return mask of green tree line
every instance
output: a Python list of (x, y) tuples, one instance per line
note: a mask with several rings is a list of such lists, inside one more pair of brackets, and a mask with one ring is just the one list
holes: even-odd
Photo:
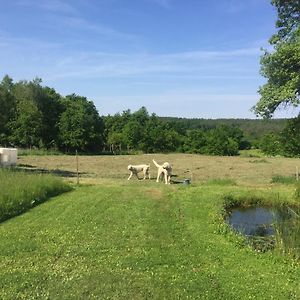
[(131, 153), (142, 152), (146, 153), (163, 152), (176, 152), (195, 153), (215, 155), (237, 155), (240, 150), (258, 146), (268, 154), (278, 154), (291, 156), (298, 155), (300, 146), (298, 130), (300, 125), (299, 119), (290, 120), (285, 126), (286, 120), (262, 120), (224, 119), (216, 120), (169, 118), (161, 118), (154, 114), (149, 114), (145, 106), (134, 112), (127, 110), (114, 115), (100, 116), (93, 102), (82, 96), (74, 94), (63, 96), (56, 92), (53, 88), (42, 86), (42, 81), (38, 77), (30, 81), (23, 80), (15, 83), (7, 74), (0, 83), (0, 145), (26, 148), (49, 149), (55, 149), (65, 153), (72, 153), (77, 150), (83, 153)]
[(145, 107), (144, 107), (133, 113), (128, 110), (120, 114), (104, 117), (105, 131), (106, 151), (117, 152), (123, 152), (140, 151), (149, 153), (160, 152), (175, 152), (198, 153), (216, 155), (237, 155), (240, 149), (251, 146), (245, 139), (242, 130), (235, 126), (230, 126), (222, 124), (218, 124), (215, 128), (206, 129), (194, 128), (189, 128), (178, 122), (171, 121), (167, 121), (153, 114), (150, 116)]
[(120, 153), (124, 152), (131, 153), (139, 151), (147, 153), (160, 152), (180, 152), (201, 153), (217, 155), (236, 155), (240, 149), (246, 146), (242, 130), (237, 127), (220, 124), (214, 128), (205, 129), (201, 128), (188, 128), (179, 123), (172, 121), (165, 121), (154, 114), (150, 115), (145, 106), (133, 113), (129, 110), (110, 116), (100, 116), (93, 102), (84, 97), (73, 94), (65, 96), (60, 95), (53, 88), (42, 86), (42, 79), (36, 78), (30, 81), (24, 80), (15, 83), (7, 74), (0, 83), (0, 146), (12, 146), (24, 148), (55, 149), (68, 153), (76, 150), (87, 153), (98, 153), (105, 152)]

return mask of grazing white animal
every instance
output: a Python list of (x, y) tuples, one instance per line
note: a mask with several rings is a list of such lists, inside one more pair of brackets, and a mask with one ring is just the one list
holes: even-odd
[(170, 163), (166, 162), (161, 165), (159, 165), (153, 158), (153, 162), (158, 169), (157, 181), (158, 183), (162, 175), (164, 175), (165, 184), (170, 184), (171, 177), (172, 173), (172, 167)]
[(148, 175), (149, 180), (150, 179), (150, 175), (149, 168), (150, 170), (150, 165), (143, 164), (139, 165), (128, 165), (128, 169), (130, 172), (130, 174), (128, 178), (129, 181), (134, 173), (139, 180), (138, 173), (143, 172), (144, 177), (143, 178), (144, 181)]

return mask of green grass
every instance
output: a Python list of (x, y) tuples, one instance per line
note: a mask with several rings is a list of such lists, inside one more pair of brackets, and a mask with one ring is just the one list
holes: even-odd
[(273, 175), (271, 182), (273, 183), (290, 184), (296, 184), (297, 182), (295, 176), (289, 176), (275, 175), (274, 177)]
[[(153, 182), (141, 182), (134, 181), (121, 184), (113, 183), (95, 186), (82, 186), (69, 193), (63, 194), (38, 206), (24, 214), (3, 223), (0, 227), (0, 299), (7, 299), (255, 299), (297, 299), (300, 293), (299, 277), (300, 273), (300, 266), (288, 258), (280, 256), (273, 252), (260, 254), (243, 245), (243, 239), (232, 232), (222, 220), (220, 213), (224, 204), (224, 195), (232, 195), (233, 198), (251, 194), (255, 196), (260, 194), (258, 190), (242, 187), (205, 185), (184, 187), (179, 185), (167, 186)], [(277, 191), (264, 192), (271, 198)], [(284, 191), (279, 198), (289, 197)]]
[(300, 200), (300, 182), (297, 182), (296, 187), (295, 194), (295, 198), (299, 200)]
[(70, 187), (60, 179), (54, 177), (49, 175), (42, 175), (30, 174), (11, 169), (0, 169), (0, 222), (1, 222), (11, 217), (19, 214), (44, 201), (50, 197), (55, 196), (63, 192), (70, 190)]
[(206, 182), (206, 184), (211, 185), (217, 185), (226, 186), (235, 185), (237, 184), (235, 180), (226, 178), (215, 178), (217, 179), (212, 179)]

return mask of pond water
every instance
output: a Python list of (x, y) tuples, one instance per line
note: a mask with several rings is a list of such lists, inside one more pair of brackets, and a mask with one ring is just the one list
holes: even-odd
[(226, 221), (230, 224), (232, 228), (246, 236), (257, 236), (264, 237), (271, 236), (275, 234), (274, 224), (277, 223), (283, 224), (288, 222), (293, 216), (293, 214), (298, 214), (293, 210), (287, 207), (281, 208), (259, 207), (250, 207), (246, 208), (240, 207), (231, 210), (228, 216)]

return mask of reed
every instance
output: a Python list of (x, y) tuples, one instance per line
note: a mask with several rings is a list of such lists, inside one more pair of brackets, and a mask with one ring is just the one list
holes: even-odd
[(294, 209), (287, 207), (284, 212), (285, 216), (282, 219), (285, 221), (277, 221), (274, 226), (276, 232), (275, 237), (276, 239), (277, 249), (283, 253), (293, 257), (300, 260), (300, 238), (299, 240), (300, 232), (300, 219), (299, 210), (295, 211)]

